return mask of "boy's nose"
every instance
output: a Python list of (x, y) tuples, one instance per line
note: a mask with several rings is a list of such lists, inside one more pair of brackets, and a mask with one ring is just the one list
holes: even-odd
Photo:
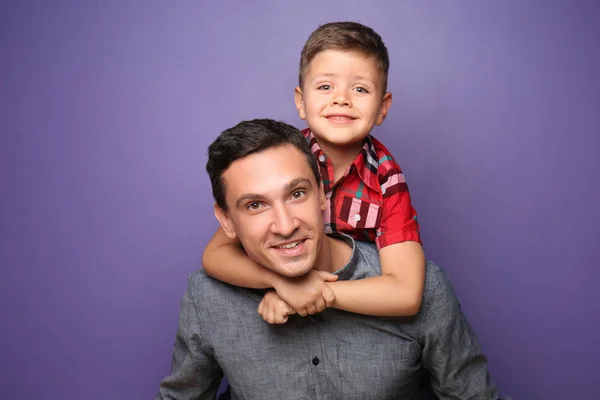
[(345, 93), (341, 92), (335, 95), (332, 99), (332, 105), (343, 106), (350, 106), (350, 98)]

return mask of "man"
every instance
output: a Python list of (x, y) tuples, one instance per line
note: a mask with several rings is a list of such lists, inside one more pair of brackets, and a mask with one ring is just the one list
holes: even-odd
[[(428, 262), (422, 308), (416, 316), (408, 318), (368, 317), (331, 308), (311, 316), (292, 315), (284, 325), (272, 325), (264, 322), (255, 310), (266, 291), (239, 288), (212, 279), (201, 270), (191, 275), (181, 306), (180, 322), (173, 354), (172, 373), (161, 382), (158, 399), (214, 399), (223, 375), (230, 379), (232, 399), (418, 399), (419, 381), (425, 372), (429, 374), (432, 388), (440, 399), (498, 399), (498, 391), (487, 371), (487, 362), (465, 317), (447, 278), (439, 267)], [(294, 127), (271, 120), (255, 120), (243, 122), (223, 132), (210, 146), (207, 167), (216, 203), (215, 214), (226, 233), (239, 239), (244, 249), (252, 259), (270, 269), (289, 276), (301, 276), (315, 269), (336, 274), (340, 281), (370, 277), (381, 274), (377, 250), (374, 245), (355, 241), (348, 236), (334, 236), (324, 234), (321, 211), (325, 208), (325, 200), (316, 163), (305, 139)]]

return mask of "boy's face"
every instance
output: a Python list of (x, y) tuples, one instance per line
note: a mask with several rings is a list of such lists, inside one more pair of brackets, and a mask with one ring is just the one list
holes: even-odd
[(326, 205), (323, 190), (317, 183), (305, 155), (291, 145), (284, 145), (248, 155), (233, 162), (223, 174), (228, 212), (215, 205), (215, 214), (226, 234), (231, 238), (238, 238), (251, 259), (281, 275), (291, 277), (304, 275), (312, 269), (320, 256), (324, 233), (322, 213)]
[(327, 148), (342, 148), (350, 150), (359, 149), (375, 125), (380, 125), (384, 120), (391, 105), (391, 93), (384, 93), (382, 74), (374, 59), (353, 51), (327, 50), (315, 56), (306, 71), (302, 87), (295, 88), (295, 100), (300, 118), (305, 119), (321, 145), (327, 153)]

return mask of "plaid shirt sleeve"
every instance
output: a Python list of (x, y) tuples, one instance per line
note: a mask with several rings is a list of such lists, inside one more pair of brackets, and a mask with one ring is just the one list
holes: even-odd
[(383, 205), (382, 215), (379, 227), (377, 231), (376, 244), (378, 249), (394, 244), (406, 241), (415, 241), (421, 244), (420, 232), (416, 211), (412, 205), (409, 190), (404, 176), (399, 166), (392, 160), (387, 161), (381, 165), (383, 171), (379, 176), (380, 184), (383, 197)]

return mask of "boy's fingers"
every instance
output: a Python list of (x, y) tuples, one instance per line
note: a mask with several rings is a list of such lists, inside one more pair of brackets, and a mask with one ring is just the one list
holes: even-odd
[(308, 314), (307, 310), (303, 308), (304, 309), (301, 309), (297, 310), (298, 315), (303, 316), (301, 317), (306, 317)]
[(322, 297), (320, 298), (319, 298), (315, 304), (316, 310), (318, 312), (320, 312), (324, 310), (326, 305), (325, 302), (325, 301)]

